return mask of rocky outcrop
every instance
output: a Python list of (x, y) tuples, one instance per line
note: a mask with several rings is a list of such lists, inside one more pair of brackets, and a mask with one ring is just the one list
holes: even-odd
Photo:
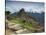
[(33, 22), (35, 20), (36, 21), (35, 17), (29, 16), (28, 16), (23, 8), (18, 12), (18, 15), (17, 16), (22, 19), (26, 21), (27, 22)]

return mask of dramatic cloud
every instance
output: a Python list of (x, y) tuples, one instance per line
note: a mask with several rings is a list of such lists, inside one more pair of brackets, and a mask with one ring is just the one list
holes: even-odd
[(31, 11), (32, 8), (33, 12), (37, 11), (38, 12), (44, 11), (44, 3), (34, 2), (22, 2), (18, 1), (14, 2), (8, 1), (6, 4), (6, 8), (12, 12), (12, 13), (18, 11), (22, 8), (23, 8), (27, 11)]

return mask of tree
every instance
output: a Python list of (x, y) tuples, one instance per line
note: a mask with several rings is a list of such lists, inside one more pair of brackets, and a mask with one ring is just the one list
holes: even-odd
[(11, 12), (9, 11), (5, 11), (5, 15), (9, 15)]
[(5, 11), (5, 19), (6, 17), (9, 21), (11, 18), (10, 13), (12, 12), (8, 11)]

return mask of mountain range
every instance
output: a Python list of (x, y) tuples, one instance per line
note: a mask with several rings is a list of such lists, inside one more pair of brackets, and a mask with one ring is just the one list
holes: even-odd
[[(44, 12), (40, 13), (35, 13), (27, 12), (25, 13), (29, 16), (35, 17), (37, 20), (38, 21), (42, 23), (44, 23)], [(16, 13), (10, 14), (13, 16), (17, 16), (18, 12), (14, 12)]]

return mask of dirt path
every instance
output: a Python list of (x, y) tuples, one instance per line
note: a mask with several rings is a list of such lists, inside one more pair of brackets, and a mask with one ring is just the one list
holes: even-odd
[(8, 35), (18, 35), (16, 34), (12, 31), (8, 29), (7, 28), (5, 34)]

